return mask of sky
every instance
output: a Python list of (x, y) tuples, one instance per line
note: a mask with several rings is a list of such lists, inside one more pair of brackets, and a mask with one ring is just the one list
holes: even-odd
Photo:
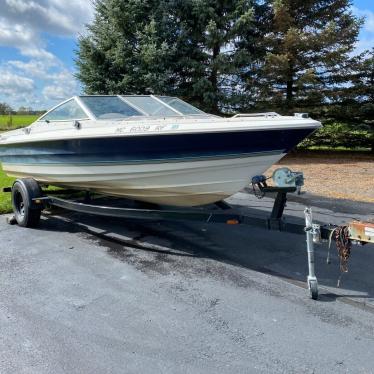
[[(47, 109), (67, 98), (81, 93), (82, 89), (80, 84), (74, 77), (75, 67), (74, 60), (77, 47), (77, 37), (85, 31), (85, 24), (92, 21), (94, 12), (91, 0), (0, 0), (0, 102), (6, 102), (16, 110), (21, 106), (37, 109)], [(355, 53), (374, 47), (374, 0), (353, 0), (352, 12), (356, 15), (365, 18), (365, 23), (360, 34)]]

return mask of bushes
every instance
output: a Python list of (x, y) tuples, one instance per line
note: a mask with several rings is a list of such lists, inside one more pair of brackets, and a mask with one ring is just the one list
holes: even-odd
[(371, 149), (373, 145), (373, 139), (374, 135), (373, 130), (369, 125), (350, 125), (343, 123), (330, 123), (325, 125), (298, 145), (298, 149), (317, 148), (326, 148), (331, 149), (342, 148), (353, 149), (358, 148), (363, 149)]

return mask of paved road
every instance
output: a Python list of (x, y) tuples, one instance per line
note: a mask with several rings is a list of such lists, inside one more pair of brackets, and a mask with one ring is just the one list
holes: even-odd
[[(317, 271), (321, 285), (321, 299), (317, 302), (310, 300), (304, 287), (306, 267), (305, 237), (239, 226), (210, 225), (179, 223), (140, 223), (65, 214), (44, 219), (39, 230), (25, 229), (8, 225), (0, 218), (0, 373), (288, 373), (374, 373), (374, 246), (354, 247), (350, 264), (350, 272), (342, 277), (342, 288), (337, 290), (338, 264), (334, 249), (331, 266), (325, 265), (326, 246), (318, 246), (316, 255)], [(334, 213), (326, 205), (315, 209), (316, 217), (322, 221), (341, 222), (347, 219), (346, 209), (334, 208)], [(241, 210), (270, 208), (271, 200), (265, 199), (260, 202), (245, 194), (238, 194), (230, 202), (242, 205)], [(287, 213), (300, 217), (303, 206), (298, 202), (289, 202)], [(373, 207), (368, 205), (362, 212), (355, 212), (352, 218), (368, 215)]]

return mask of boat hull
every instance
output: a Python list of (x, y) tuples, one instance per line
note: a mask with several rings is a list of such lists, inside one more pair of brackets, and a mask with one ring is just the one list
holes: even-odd
[(8, 175), (16, 177), (31, 177), (41, 183), (97, 192), (108, 195), (122, 196), (137, 200), (160, 204), (180, 206), (191, 206), (202, 205), (219, 201), (235, 193), (249, 184), (253, 176), (262, 174), (312, 131), (311, 129), (293, 129), (287, 130), (234, 132), (204, 134), (113, 137), (109, 138), (60, 140), (14, 144), (0, 147), (0, 155), (4, 170)]
[(270, 166), (281, 158), (285, 154), (277, 153), (254, 155), (236, 158), (214, 159), (184, 162), (154, 163), (135, 165), (124, 164), (114, 165), (81, 165), (77, 166), (67, 165), (43, 165), (3, 164), (4, 171), (8, 174), (17, 177), (31, 177), (42, 183), (53, 185), (92, 191), (113, 196), (122, 196), (137, 200), (160, 204), (180, 206), (191, 206), (202, 205), (219, 201), (235, 193), (249, 184), (251, 176), (262, 174)]

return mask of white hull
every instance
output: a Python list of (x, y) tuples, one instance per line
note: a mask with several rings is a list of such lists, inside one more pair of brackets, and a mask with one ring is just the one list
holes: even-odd
[(120, 196), (153, 203), (180, 206), (194, 206), (217, 202), (237, 192), (249, 184), (253, 176), (262, 174), (273, 164), (283, 157), (284, 153), (247, 156), (236, 158), (212, 159), (196, 161), (182, 161), (160, 162), (128, 164), (67, 165), (59, 164), (52, 165), (42, 164), (35, 165), (29, 164), (11, 164), (3, 163), (3, 169), (9, 175), (20, 178), (31, 177), (42, 183), (85, 190), (89, 190), (107, 195)]

